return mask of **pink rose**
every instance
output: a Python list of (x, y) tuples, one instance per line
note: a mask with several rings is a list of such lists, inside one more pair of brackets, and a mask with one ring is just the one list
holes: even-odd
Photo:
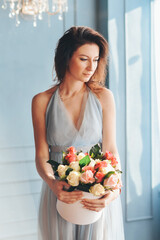
[(101, 161), (97, 163), (96, 163), (94, 167), (95, 169), (99, 169), (99, 170), (104, 167), (108, 167), (106, 166), (108, 165), (106, 161)]
[(67, 149), (68, 153), (73, 154), (77, 153), (76, 152), (76, 151), (75, 147), (72, 146)]
[(96, 182), (98, 183), (102, 182), (105, 175), (105, 174), (99, 171), (98, 171), (95, 176), (96, 178)]
[(114, 156), (111, 160), (111, 164), (112, 166), (116, 166), (118, 163), (118, 162)]
[(118, 162), (111, 152), (107, 151), (106, 151), (105, 155), (106, 159), (111, 160), (111, 164), (112, 166), (116, 166), (118, 163)]
[(74, 154), (68, 153), (65, 157), (65, 158), (68, 162), (69, 163), (76, 161), (76, 155)]
[(81, 174), (80, 181), (87, 184), (87, 183), (91, 183), (95, 182), (95, 180), (93, 176), (93, 172), (90, 170), (89, 170), (85, 171), (85, 172)]
[(110, 160), (111, 158), (112, 160), (113, 154), (111, 152), (107, 151), (106, 151), (105, 155), (106, 159)]
[(118, 174), (112, 174), (110, 177), (105, 179), (103, 184), (106, 189), (113, 189), (111, 190), (120, 189), (122, 187), (122, 183), (120, 178), (119, 178)]
[(91, 166), (84, 166), (82, 169), (82, 171), (86, 171), (89, 170), (93, 172), (94, 174), (95, 172), (95, 171), (93, 167)]

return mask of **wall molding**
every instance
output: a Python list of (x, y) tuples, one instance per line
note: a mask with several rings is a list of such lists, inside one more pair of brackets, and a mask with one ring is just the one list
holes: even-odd
[[(125, 203), (126, 201), (125, 208), (125, 216), (126, 222), (140, 221), (149, 220), (153, 219), (153, 203), (152, 198), (153, 200), (152, 183), (152, 149), (151, 140), (150, 143), (150, 166), (151, 164), (150, 173), (150, 193), (151, 191), (150, 200), (150, 215), (143, 215), (140, 217), (129, 217), (128, 209), (128, 205), (127, 203), (128, 201), (127, 192), (129, 192), (129, 182), (128, 178), (129, 166), (127, 159), (128, 159), (128, 144), (127, 137), (128, 139), (127, 128), (128, 124), (127, 105), (128, 101), (127, 94), (127, 78), (128, 78), (127, 74), (127, 70), (128, 70), (126, 67), (128, 63), (127, 60), (127, 37), (128, 39), (127, 32), (127, 19), (126, 14), (128, 14), (127, 12), (126, 5), (127, 0), (124, 0), (124, 27), (125, 53), (125, 74), (126, 84), (125, 88), (126, 104), (125, 108), (126, 116), (125, 114), (126, 128), (126, 134), (125, 138), (126, 144), (126, 149), (125, 156), (126, 154), (125, 161), (126, 166), (125, 171), (125, 180), (126, 184)], [(150, 76), (150, 80), (149, 84), (150, 92), (150, 101), (151, 99), (151, 74)], [(150, 116), (150, 127), (152, 126), (152, 119)], [(150, 113), (152, 112), (151, 103), (150, 105), (150, 110), (149, 108)], [(152, 139), (152, 135), (151, 128), (150, 129), (150, 135)], [(151, 51), (150, 54), (151, 56)]]

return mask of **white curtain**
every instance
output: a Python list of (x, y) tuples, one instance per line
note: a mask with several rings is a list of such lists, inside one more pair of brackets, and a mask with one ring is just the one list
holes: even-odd
[(152, 39), (151, 37), (152, 45), (151, 53), (152, 61), (152, 69), (151, 73), (152, 77), (152, 107), (152, 143), (153, 171), (153, 187), (158, 187), (159, 185), (158, 190), (160, 194), (160, 174), (159, 176), (160, 170), (160, 0), (154, 0), (153, 2), (152, 0), (151, 11), (151, 27)]

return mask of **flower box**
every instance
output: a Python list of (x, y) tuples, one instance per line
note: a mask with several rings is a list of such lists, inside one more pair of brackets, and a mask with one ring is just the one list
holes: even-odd
[[(59, 213), (61, 217), (69, 222), (74, 223), (72, 224), (85, 225), (90, 224), (96, 222), (101, 217), (103, 210), (102, 210), (98, 212), (89, 210), (83, 207), (81, 200), (76, 202), (72, 204), (68, 204), (61, 201), (57, 199), (57, 205), (56, 205), (58, 213)], [(94, 199), (100, 198), (92, 194), (87, 192), (83, 192), (83, 198)]]

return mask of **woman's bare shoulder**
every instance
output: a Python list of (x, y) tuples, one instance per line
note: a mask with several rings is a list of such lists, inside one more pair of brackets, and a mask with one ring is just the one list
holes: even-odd
[(55, 86), (43, 92), (37, 94), (33, 97), (32, 102), (32, 106), (39, 106), (43, 107), (47, 106), (50, 99), (57, 88), (57, 86)]
[(53, 94), (57, 88), (57, 85), (43, 92), (37, 94), (33, 97), (32, 102), (32, 114), (33, 116), (38, 114), (38, 116), (43, 113), (44, 114), (45, 114), (48, 104)]
[(106, 88), (107, 87), (102, 87), (99, 89), (94, 91), (95, 94), (99, 100), (102, 106), (102, 108), (110, 107), (111, 105), (111, 107), (114, 106), (114, 98), (113, 94), (111, 90)]

